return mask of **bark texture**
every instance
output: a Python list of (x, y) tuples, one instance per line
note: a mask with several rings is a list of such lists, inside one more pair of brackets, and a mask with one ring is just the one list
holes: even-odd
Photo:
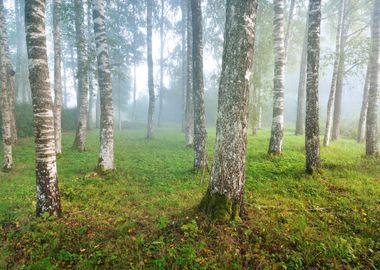
[(192, 26), (193, 45), (192, 49), (193, 55), (193, 90), (194, 112), (194, 171), (202, 171), (207, 170), (208, 165), (206, 143), (207, 145), (207, 136), (205, 120), (204, 88), (203, 69), (203, 42), (202, 17), (201, 0), (191, 0)]
[(340, 0), (340, 9), (337, 28), (336, 39), (336, 44), (335, 57), (332, 78), (331, 87), (328, 101), (327, 110), (326, 126), (325, 128), (323, 145), (328, 146), (330, 142), (332, 128), (333, 122), (333, 116), (335, 100), (336, 93), (340, 66), (341, 62), (341, 42), (343, 38), (343, 25), (345, 5), (345, 0)]
[(212, 218), (224, 220), (233, 220), (238, 218), (243, 208), (243, 201), (245, 178), (245, 172), (247, 141), (249, 100), (249, 81), (251, 77), (251, 73), (253, 58), (253, 48), (255, 32), (257, 1), (253, 0), (244, 1), (236, 0), (227, 0), (225, 35), (222, 71), (219, 90), (217, 133), (213, 166), (208, 190), (199, 208)]
[(285, 53), (284, 22), (284, 0), (274, 0), (274, 54), (275, 58), (274, 69), (273, 101), (273, 115), (270, 142), (268, 152), (270, 154), (281, 154), (283, 149), (284, 116), (284, 91), (285, 85), (284, 81), (285, 75), (285, 63), (286, 57)]
[(379, 153), (378, 148), (378, 121), (379, 99), (379, 82), (380, 60), (380, 0), (374, 0), (374, 8), (372, 22), (372, 48), (370, 64), (370, 78), (369, 95), (367, 112), (366, 135), (366, 156), (378, 156)]
[(54, 91), (55, 95), (54, 110), (55, 137), (56, 149), (56, 154), (62, 154), (62, 139), (61, 124), (62, 102), (62, 88), (61, 65), (61, 4), (62, 6), (61, 0), (54, 0), (53, 5), (53, 32), (54, 54)]
[(365, 141), (366, 131), (366, 123), (367, 115), (369, 92), (370, 72), (370, 65), (368, 65), (367, 68), (366, 76), (365, 81), (363, 92), (363, 96), (361, 109), (359, 123), (357, 141), (359, 143), (361, 143)]
[(148, 74), (148, 78), (149, 100), (148, 117), (147, 136), (148, 139), (152, 139), (154, 135), (154, 124), (155, 106), (155, 102), (154, 79), (153, 67), (152, 44), (152, 32), (153, 24), (152, 20), (153, 6), (154, 3), (153, 0), (147, 0), (147, 54)]
[(85, 29), (84, 20), (84, 9), (83, 0), (75, 0), (75, 11), (76, 15), (75, 22), (76, 33), (77, 51), (78, 76), (79, 110), (79, 116), (77, 129), (73, 147), (80, 151), (84, 151), (85, 147), (86, 135), (88, 123), (89, 103), (89, 88), (88, 65), (88, 57), (87, 50)]
[(53, 109), (50, 91), (45, 29), (45, 6), (46, 2), (43, 0), (26, 0), (25, 13), (26, 37), (29, 62), (29, 77), (32, 93), (33, 107), (35, 130), (36, 168), (37, 197), (36, 210), (37, 217), (47, 211), (50, 215), (57, 216), (61, 215), (61, 209), (56, 162), (55, 138)]
[(305, 126), (305, 105), (306, 85), (306, 81), (307, 59), (307, 50), (308, 28), (308, 20), (306, 20), (306, 24), (302, 51), (301, 60), (299, 80), (298, 86), (297, 105), (297, 111), (296, 126), (295, 135), (302, 135), (304, 134)]
[(318, 91), (319, 79), (320, 42), (321, 9), (321, 0), (310, 0), (309, 5), (308, 49), (307, 62), (307, 75), (306, 98), (306, 134), (305, 138), (306, 160), (306, 172), (310, 174), (317, 173), (320, 169), (320, 153), (319, 130), (319, 95)]
[(0, 101), (2, 121), (2, 134), (3, 156), (3, 161), (2, 170), (6, 172), (12, 169), (13, 164), (12, 147), (13, 142), (12, 135), (12, 117), (11, 106), (9, 98), (8, 77), (10, 76), (8, 70), (8, 60), (6, 54), (7, 39), (5, 25), (5, 13), (4, 7), (3, 0), (0, 0), (0, 85), (1, 95)]
[(185, 108), (186, 106), (185, 113), (186, 118), (185, 127), (185, 134), (186, 146), (191, 147), (194, 143), (194, 112), (193, 89), (193, 72), (192, 68), (193, 63), (192, 50), (192, 21), (190, 1), (187, 1), (188, 5), (187, 6), (187, 45), (186, 68), (186, 90), (185, 95), (186, 99)]
[(115, 169), (114, 162), (114, 142), (113, 119), (112, 84), (109, 57), (109, 51), (106, 32), (105, 17), (104, 0), (93, 0), (93, 17), (95, 38), (98, 70), (98, 84), (100, 95), (100, 146), (98, 168), (102, 171), (106, 171)]

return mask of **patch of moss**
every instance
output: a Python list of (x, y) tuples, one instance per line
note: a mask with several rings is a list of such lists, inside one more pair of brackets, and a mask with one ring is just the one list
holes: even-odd
[(227, 221), (240, 221), (239, 211), (240, 213), (240, 205), (232, 200), (227, 196), (223, 194), (215, 193), (212, 194), (209, 190), (202, 200), (199, 206), (199, 210), (204, 213), (209, 217), (214, 220)]

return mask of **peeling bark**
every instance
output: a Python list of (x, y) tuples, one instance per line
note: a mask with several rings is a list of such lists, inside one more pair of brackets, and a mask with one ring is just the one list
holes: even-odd
[(372, 38), (370, 68), (370, 78), (369, 95), (367, 112), (366, 135), (366, 156), (378, 156), (379, 153), (378, 148), (378, 121), (379, 99), (379, 83), (380, 61), (380, 0), (374, 0), (374, 8), (372, 22)]
[(76, 33), (77, 51), (78, 78), (79, 110), (79, 116), (77, 129), (73, 147), (74, 148), (80, 151), (85, 151), (85, 146), (89, 108), (89, 88), (88, 65), (88, 57), (86, 44), (86, 40), (84, 20), (84, 9), (83, 0), (75, 0), (75, 11), (76, 15), (75, 22)]
[(284, 22), (284, 0), (274, 0), (274, 56), (275, 54), (273, 89), (273, 114), (270, 143), (269, 146), (268, 153), (277, 155), (282, 153), (283, 147), (284, 119), (284, 95), (285, 85), (284, 81), (285, 77), (285, 61), (286, 57), (285, 53)]
[(98, 168), (102, 171), (106, 171), (115, 169), (114, 162), (114, 146), (113, 115), (112, 86), (109, 56), (109, 51), (106, 32), (105, 17), (104, 0), (93, 0), (93, 17), (95, 38), (98, 70), (98, 83), (100, 95), (100, 146)]
[(319, 79), (320, 44), (321, 7), (321, 0), (310, 0), (309, 5), (309, 16), (308, 37), (307, 72), (306, 101), (306, 134), (305, 138), (306, 160), (306, 172), (310, 174), (317, 173), (320, 169), (320, 153), (319, 130), (319, 95), (318, 91)]
[(61, 216), (61, 210), (60, 197), (58, 187), (58, 179), (56, 161), (56, 151), (55, 142), (54, 121), (52, 101), (50, 91), (45, 29), (45, 6), (46, 2), (43, 0), (26, 0), (25, 13), (26, 37), (29, 62), (29, 77), (32, 93), (33, 107), (35, 130), (36, 168), (37, 198), (36, 211), (37, 217), (46, 212), (54, 216)]
[(192, 49), (193, 65), (192, 69), (193, 73), (193, 91), (194, 113), (194, 171), (201, 171), (208, 170), (207, 151), (207, 134), (205, 120), (204, 88), (203, 67), (203, 41), (202, 18), (201, 0), (191, 0), (192, 27), (193, 45)]
[(249, 80), (251, 79), (256, 21), (257, 0), (244, 1), (236, 0), (227, 0), (225, 35), (222, 71), (219, 90), (217, 133), (213, 166), (208, 190), (200, 205), (200, 209), (212, 218), (228, 221), (238, 219), (242, 212), (244, 191), (248, 125), (249, 93)]

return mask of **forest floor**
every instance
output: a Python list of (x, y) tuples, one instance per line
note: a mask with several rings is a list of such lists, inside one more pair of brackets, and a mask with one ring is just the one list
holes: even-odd
[[(87, 152), (80, 153), (71, 149), (73, 133), (64, 133), (64, 153), (58, 160), (59, 180), (63, 211), (63, 218), (52, 219), (47, 216), (34, 218), (35, 204), (34, 154), (33, 139), (21, 139), (14, 151), (15, 167), (9, 174), (0, 173), (0, 269), (210, 269), (380, 269), (380, 159), (367, 159), (363, 157), (364, 147), (351, 140), (342, 140), (322, 149), (323, 173), (312, 178), (304, 173), (304, 140), (302, 136), (296, 137), (290, 132), (286, 132), (284, 154), (279, 157), (270, 157), (266, 154), (269, 135), (269, 131), (261, 131), (257, 137), (249, 136), (245, 196), (246, 208), (249, 215), (240, 223), (220, 224), (210, 221), (195, 211), (207, 188), (208, 176), (195, 175), (191, 172), (193, 157), (192, 149), (184, 147), (184, 135), (174, 129), (157, 129), (155, 139), (149, 142), (145, 138), (145, 129), (133, 129), (115, 134), (115, 152), (117, 171), (104, 176), (95, 173), (94, 168), (97, 162), (98, 132), (93, 130), (89, 135)], [(211, 163), (215, 132), (209, 130), (209, 154)]]

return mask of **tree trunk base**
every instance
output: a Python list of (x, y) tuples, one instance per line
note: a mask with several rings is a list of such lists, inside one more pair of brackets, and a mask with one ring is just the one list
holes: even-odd
[(240, 204), (232, 200), (225, 195), (217, 193), (211, 194), (210, 191), (207, 191), (199, 206), (199, 211), (204, 213), (210, 218), (215, 220), (228, 221), (241, 221), (240, 214)]

